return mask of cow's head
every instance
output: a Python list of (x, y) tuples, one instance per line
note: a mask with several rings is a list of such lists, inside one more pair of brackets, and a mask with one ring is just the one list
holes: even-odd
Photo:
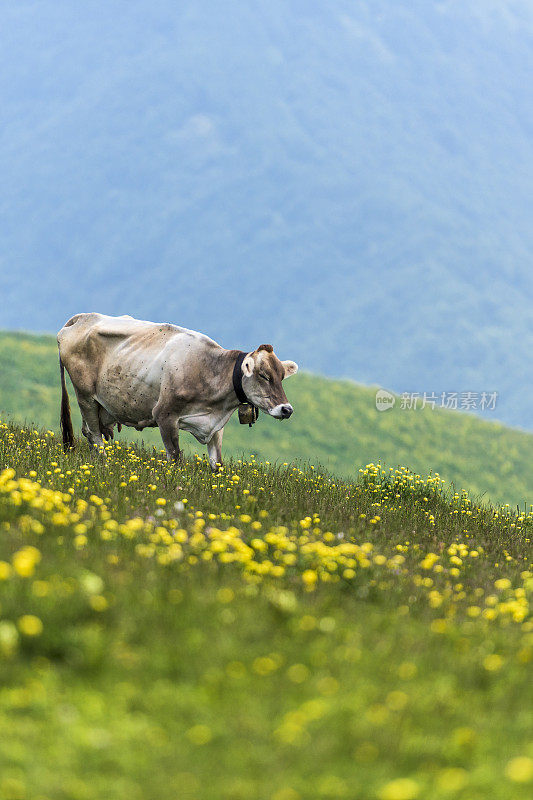
[(293, 407), (288, 401), (282, 386), (283, 379), (297, 373), (298, 365), (292, 361), (280, 361), (274, 353), (272, 345), (263, 344), (245, 357), (242, 363), (242, 383), (243, 389), (249, 401), (265, 412), (278, 419), (287, 419), (293, 414)]

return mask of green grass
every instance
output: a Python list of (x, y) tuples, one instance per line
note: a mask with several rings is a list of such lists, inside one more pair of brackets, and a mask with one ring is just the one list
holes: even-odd
[(65, 455), (55, 437), (4, 424), (0, 432), (0, 725), (0, 794), (1, 800), (121, 800), (125, 797), (154, 800), (337, 800), (447, 800), (518, 800), (530, 797), (533, 771), (531, 728), (533, 629), (527, 601), (533, 587), (530, 515), (517, 515), (450, 494), (438, 480), (368, 467), (355, 483), (334, 479), (318, 468), (274, 467), (253, 461), (232, 463), (214, 478), (203, 460), (193, 457), (169, 466), (158, 451), (111, 445), (103, 456), (83, 444)]
[[(235, 414), (225, 430), (224, 452), (235, 456), (256, 454), (259, 460), (281, 462), (297, 460), (322, 464), (332, 472), (345, 477), (354, 477), (361, 465), (373, 462), (391, 466), (404, 465), (419, 473), (437, 472), (459, 489), (465, 488), (474, 494), (498, 502), (523, 505), (533, 503), (533, 435), (464, 413), (429, 409), (413, 411), (401, 410), (398, 402), (393, 410), (379, 413), (375, 407), (375, 390), (346, 381), (335, 381), (304, 373), (287, 380), (286, 390), (296, 412), (288, 423), (279, 423), (262, 415), (253, 429), (239, 425)], [(57, 348), (54, 337), (2, 332), (0, 339), (0, 412), (21, 421), (58, 430), (59, 386)], [(123, 430), (133, 440), (159, 445), (158, 432), (145, 432), (141, 435)], [(189, 452), (200, 452), (200, 448), (189, 434), (181, 435), (182, 443)], [(70, 386), (71, 405), (75, 412), (75, 428), (79, 432), (79, 416), (73, 390)]]

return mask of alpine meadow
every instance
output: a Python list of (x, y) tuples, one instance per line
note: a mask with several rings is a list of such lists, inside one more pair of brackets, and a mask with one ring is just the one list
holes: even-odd
[[(64, 452), (56, 433), (9, 422), (0, 424), (0, 720), (7, 735), (0, 738), (0, 797), (93, 800), (152, 799), (305, 800), (309, 798), (513, 800), (530, 797), (533, 768), (531, 730), (533, 627), (531, 618), (533, 513), (482, 503), (450, 488), (443, 478), (375, 464), (351, 468), (343, 479), (315, 464), (270, 463), (249, 455), (230, 461), (214, 476), (205, 458), (193, 453), (177, 464), (167, 463), (161, 448), (115, 440), (98, 452), (79, 436), (75, 449)], [(3, 363), (9, 364), (6, 348), (17, 348), (19, 413), (44, 420), (57, 402), (57, 362), (51, 337), (3, 336)], [(489, 430), (495, 427), (459, 413), (421, 415), (420, 427), (435, 419), (452, 429), (455, 422)], [(312, 376), (301, 377), (301, 388), (290, 396), (298, 413), (312, 414)], [(324, 395), (362, 392), (361, 404), (372, 392), (325, 380)], [(260, 447), (269, 448), (266, 423)], [(502, 428), (502, 436), (524, 436)], [(322, 418), (310, 417), (319, 432)]]
[(0, 628), (1, 722), (8, 735), (0, 739), (0, 795), (4, 798), (146, 798), (267, 799), (332, 798), (516, 800), (529, 798), (533, 773), (531, 730), (533, 624), (530, 618), (532, 515), (485, 507), (446, 490), (439, 478), (368, 465), (353, 482), (334, 479), (318, 468), (263, 464), (251, 459), (229, 463), (215, 478), (198, 455), (172, 466), (159, 451), (111, 442), (100, 454), (84, 443), (65, 454), (54, 434), (3, 424), (0, 431), (0, 571), (2, 602)]

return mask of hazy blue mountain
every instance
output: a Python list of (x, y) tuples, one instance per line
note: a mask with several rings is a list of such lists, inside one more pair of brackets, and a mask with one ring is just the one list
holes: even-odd
[(77, 310), (98, 310), (172, 321), (207, 332), (226, 346), (248, 348), (270, 340), (282, 357), (294, 358), (310, 370), (407, 391), (499, 391), (499, 418), (532, 428), (530, 355), (533, 350), (533, 200), (533, 7), (528, 0), (282, 0), (127, 0), (76, 2), (68, 0), (0, 1), (0, 176), (0, 327), (54, 331)]

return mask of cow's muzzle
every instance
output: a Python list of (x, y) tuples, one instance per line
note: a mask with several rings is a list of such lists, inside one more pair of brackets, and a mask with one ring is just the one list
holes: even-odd
[(272, 416), (278, 419), (287, 419), (291, 416), (293, 412), (293, 408), (291, 404), (286, 403), (284, 404), (280, 404), (270, 409), (268, 413)]

